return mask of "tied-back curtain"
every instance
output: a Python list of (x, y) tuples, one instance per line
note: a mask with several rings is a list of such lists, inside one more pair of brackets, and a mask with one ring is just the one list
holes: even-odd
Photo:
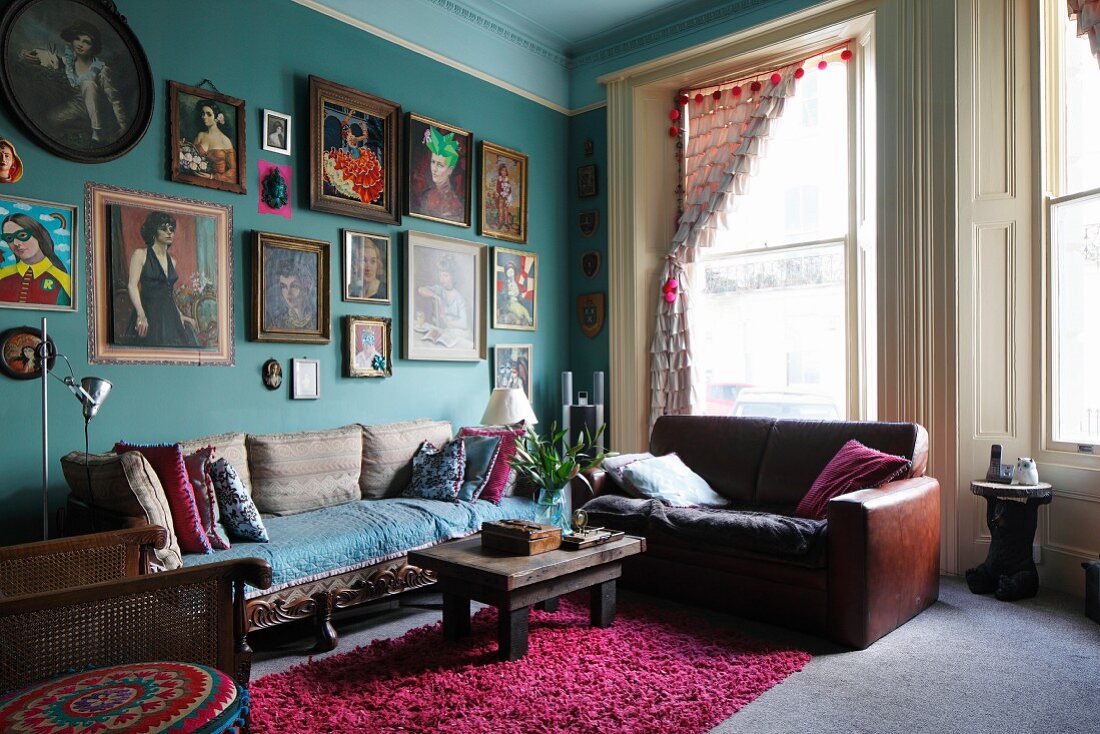
[(1092, 53), (1100, 64), (1100, 0), (1068, 0), (1069, 16), (1071, 20), (1076, 19), (1078, 36), (1088, 36)]
[[(773, 126), (782, 114), (786, 100), (793, 95), (801, 63), (777, 71), (780, 81), (772, 82), (770, 73), (760, 80), (761, 90), (754, 92), (744, 83), (740, 96), (733, 95), (733, 83), (688, 91), (687, 146), (683, 153), (684, 207), (662, 274), (661, 283), (677, 282), (676, 298), (667, 299), (662, 291), (658, 301), (656, 327), (651, 347), (651, 394), (650, 429), (660, 415), (690, 414), (698, 399), (689, 326), (691, 291), (685, 267), (694, 261), (699, 247), (710, 247), (724, 227), (736, 197), (747, 192), (749, 177), (755, 173)], [(702, 94), (702, 102), (695, 102), (696, 94)], [(712, 95), (716, 90), (721, 94), (716, 101)]]

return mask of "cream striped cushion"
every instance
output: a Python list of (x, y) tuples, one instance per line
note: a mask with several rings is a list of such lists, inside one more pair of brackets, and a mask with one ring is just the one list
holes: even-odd
[(245, 490), (251, 495), (252, 491), (252, 486), (246, 446), (246, 434), (239, 432), (234, 432), (207, 436), (186, 441), (181, 443), (181, 448), (185, 456), (193, 453), (208, 446), (214, 446), (216, 450), (215, 458), (224, 458), (235, 470)]
[(252, 485), (252, 497), (260, 513), (289, 515), (360, 499), (359, 481), (362, 446), (362, 434), (358, 424), (330, 430), (246, 436)]
[(422, 418), (403, 422), (373, 425), (362, 425), (362, 472), (359, 482), (362, 499), (378, 499), (399, 495), (410, 483), (413, 457), (425, 440), (439, 447), (452, 438), (451, 423), (444, 421), (434, 421)]

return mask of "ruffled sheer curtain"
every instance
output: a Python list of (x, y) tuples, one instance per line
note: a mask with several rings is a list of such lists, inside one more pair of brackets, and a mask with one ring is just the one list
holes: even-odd
[(1068, 0), (1069, 18), (1077, 20), (1077, 36), (1088, 36), (1092, 53), (1100, 63), (1100, 0)]
[[(762, 88), (755, 93), (744, 83), (741, 97), (733, 97), (731, 84), (688, 90), (688, 143), (683, 155), (684, 209), (662, 272), (661, 283), (678, 282), (676, 297), (669, 302), (661, 292), (658, 304), (656, 326), (651, 346), (651, 395), (650, 428), (660, 415), (690, 414), (698, 399), (689, 321), (691, 299), (686, 267), (695, 260), (698, 248), (711, 246), (725, 225), (736, 197), (747, 192), (748, 183), (765, 151), (767, 139), (795, 89), (797, 64), (777, 71), (781, 79), (773, 84), (770, 72), (761, 82)], [(713, 91), (721, 91), (719, 101), (712, 98)], [(694, 96), (703, 94), (703, 102), (695, 103)]]

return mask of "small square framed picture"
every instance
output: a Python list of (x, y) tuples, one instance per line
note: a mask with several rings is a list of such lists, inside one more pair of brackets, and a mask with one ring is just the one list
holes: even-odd
[(577, 194), (579, 198), (593, 197), (597, 195), (598, 191), (597, 178), (597, 167), (594, 163), (581, 166), (577, 168)]
[(292, 119), (289, 115), (266, 109), (263, 112), (263, 129), (262, 148), (266, 151), (287, 155), (291, 155), (291, 141)]
[(291, 360), (292, 366), (292, 399), (298, 400), (305, 399), (320, 399), (320, 362), (316, 359), (295, 358)]
[(392, 350), (391, 319), (383, 317), (344, 316), (345, 340), (346, 372), (349, 377), (392, 377)]

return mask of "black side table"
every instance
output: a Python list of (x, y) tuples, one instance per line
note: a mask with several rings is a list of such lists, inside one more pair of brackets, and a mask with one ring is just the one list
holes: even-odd
[(993, 593), (998, 600), (1011, 601), (1036, 596), (1038, 589), (1038, 573), (1032, 558), (1032, 546), (1036, 530), (1038, 507), (1052, 502), (1052, 486), (1046, 482), (1033, 485), (1009, 485), (975, 480), (970, 487), (972, 493), (986, 498), (987, 504), (986, 520), (991, 536), (991, 542), (987, 559), (980, 565), (966, 571), (965, 577), (970, 590), (977, 594)]

